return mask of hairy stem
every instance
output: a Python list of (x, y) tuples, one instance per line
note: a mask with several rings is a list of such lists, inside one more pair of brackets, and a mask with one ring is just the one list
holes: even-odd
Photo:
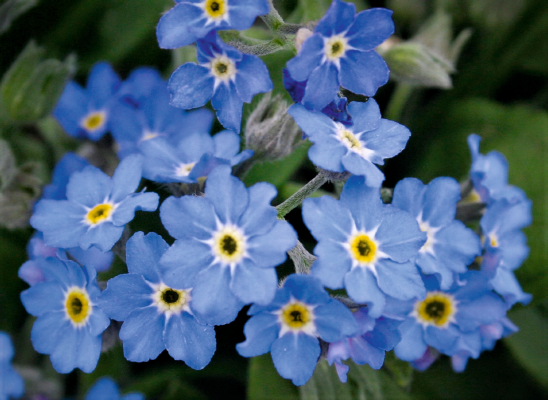
[(309, 196), (326, 183), (328, 179), (321, 171), (317, 176), (300, 189), (285, 201), (276, 207), (278, 214), (278, 218), (283, 218), (285, 215), (298, 206)]

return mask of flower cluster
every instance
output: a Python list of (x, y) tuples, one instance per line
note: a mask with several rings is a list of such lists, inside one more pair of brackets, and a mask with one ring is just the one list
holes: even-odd
[[(138, 68), (123, 82), (105, 62), (93, 66), (86, 90), (69, 82), (54, 114), (70, 136), (96, 141), (110, 131), (120, 162), (111, 176), (79, 156), (68, 154), (55, 166), (53, 181), (35, 207), (30, 223), (38, 231), (29, 244), (29, 258), (18, 273), (31, 287), (20, 295), (27, 312), (38, 318), (32, 329), (32, 343), (37, 352), (49, 355), (57, 372), (93, 371), (99, 359), (103, 333), (112, 320), (122, 322), (109, 328), (119, 334), (125, 358), (136, 363), (156, 359), (162, 351), (198, 370), (207, 367), (217, 349), (215, 326), (231, 323), (245, 305), (250, 305), (244, 340), (236, 349), (244, 358), (270, 353), (278, 373), (298, 386), (307, 383), (321, 357), (334, 364), (341, 381), (347, 381), (348, 360), (380, 369), (388, 351), (424, 370), (440, 353), (452, 357), (454, 369), (462, 372), (468, 360), (493, 347), (497, 340), (517, 329), (505, 316), (512, 304), (529, 301), (513, 274), (529, 253), (522, 229), (531, 222), (531, 203), (522, 191), (507, 184), (507, 164), (500, 153), (479, 154), (479, 137), (471, 135), (472, 166), (466, 191), (453, 178), (439, 177), (426, 184), (409, 177), (396, 184), (390, 204), (380, 197), (384, 174), (377, 166), (403, 151), (411, 134), (405, 126), (383, 118), (375, 99), (349, 102), (338, 93), (341, 86), (357, 95), (372, 96), (388, 79), (388, 67), (374, 49), (394, 31), (390, 10), (373, 9), (357, 13), (353, 4), (335, 0), (284, 71), (284, 85), (295, 102), (287, 111), (311, 143), (309, 158), (320, 170), (315, 182), (346, 178), (340, 195), (307, 198), (309, 184), (277, 208), (272, 206), (278, 191), (265, 181), (246, 188), (235, 165), (255, 162), (252, 149), (239, 147), (243, 102), (250, 103), (255, 94), (272, 90), (268, 69), (256, 55), (243, 53), (223, 42), (218, 31), (248, 29), (257, 17), (270, 12), (267, 0), (177, 0), (176, 6), (161, 18), (156, 32), (161, 47), (169, 49), (196, 43), (198, 64), (188, 62), (177, 69), (167, 83), (151, 68)], [(311, 255), (298, 240), (296, 230), (282, 217), (301, 202), (303, 221), (317, 242)], [(146, 233), (136, 230), (135, 211), (155, 212), (158, 208), (161, 231)], [(96, 272), (108, 269), (116, 252), (126, 263), (127, 271), (108, 280), (99, 290)], [(119, 397), (114, 381), (102, 380), (88, 393), (89, 400), (109, 391)], [(479, 230), (472, 230), (458, 210), (475, 203)], [(183, 111), (205, 105), (209, 100), (225, 130), (211, 136), (212, 113), (206, 109)], [(298, 273), (280, 277), (276, 268), (286, 261), (289, 252)], [(143, 178), (161, 194), (139, 190)], [(267, 149), (256, 150), (267, 159)]]

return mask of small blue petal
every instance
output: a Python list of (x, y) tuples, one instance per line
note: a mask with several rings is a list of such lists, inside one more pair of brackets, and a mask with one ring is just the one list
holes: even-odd
[(152, 296), (153, 290), (145, 281), (141, 275), (130, 274), (117, 275), (108, 281), (106, 290), (103, 291), (98, 304), (102, 311), (111, 318), (118, 321), (125, 321), (134, 309), (146, 307), (152, 305)]
[(412, 361), (421, 358), (427, 349), (428, 347), (423, 338), (423, 328), (416, 322), (414, 318), (409, 318), (401, 325), (400, 330), (402, 334), (402, 340), (395, 346), (394, 350), (397, 357), (405, 361)]
[(160, 283), (159, 270), (159, 260), (169, 247), (162, 237), (155, 233), (150, 233), (146, 235), (142, 232), (136, 232), (128, 241), (126, 245), (126, 259), (128, 271), (131, 274), (142, 275), (144, 279), (152, 283)]
[(271, 268), (258, 268), (254, 263), (249, 260), (245, 260), (235, 267), (230, 286), (231, 291), (244, 303), (257, 303), (263, 305), (269, 304), (274, 298), (277, 287), (277, 277), (275, 269)]
[(335, 64), (330, 62), (325, 62), (317, 68), (313, 70), (308, 79), (305, 91), (305, 94), (302, 100), (303, 103), (307, 108), (312, 109), (320, 110), (330, 103), (336, 95), (339, 88), (338, 70)]
[(247, 243), (249, 255), (257, 267), (264, 268), (270, 268), (278, 266), (286, 260), (286, 252), (292, 249), (297, 243), (297, 235), (293, 227), (285, 221), (276, 221), (274, 227), (268, 232), (264, 234), (251, 237)]
[(160, 261), (160, 268), (163, 281), (168, 285), (178, 288), (189, 288), (193, 286), (196, 277), (199, 272), (211, 265), (214, 258), (210, 246), (193, 239), (179, 239), (165, 252)]
[(345, 35), (350, 40), (348, 44), (354, 48), (364, 51), (371, 51), (385, 41), (388, 37), (394, 33), (394, 23), (391, 17), (393, 11), (383, 8), (375, 8), (363, 11), (357, 14), (352, 24)]
[(44, 314), (37, 319), (32, 327), (31, 338), (34, 349), (38, 352), (44, 354), (51, 354), (60, 343), (59, 338), (64, 337), (65, 333), (73, 329), (68, 319), (66, 319), (66, 312), (64, 311), (49, 312)]
[(376, 278), (368, 268), (356, 267), (346, 274), (345, 279), (345, 287), (350, 297), (355, 301), (359, 303), (367, 303), (369, 307), (368, 309), (368, 313), (371, 317), (376, 318), (382, 314), (385, 306), (386, 298), (382, 291), (379, 289)]
[(378, 88), (388, 82), (389, 70), (385, 62), (380, 55), (373, 51), (365, 52), (350, 50), (346, 52), (346, 56), (340, 59), (341, 69), (340, 67), (339, 76), (341, 86), (357, 94), (361, 94), (367, 96), (374, 96)]
[(324, 36), (329, 37), (342, 32), (348, 29), (348, 26), (353, 23), (356, 9), (354, 4), (345, 2), (338, 0), (334, 0), (326, 13), (319, 22), (314, 31), (321, 34)]
[(331, 342), (339, 341), (346, 337), (356, 334), (358, 327), (357, 323), (349, 309), (337, 300), (331, 299), (327, 304), (321, 305), (314, 309), (314, 322), (319, 335), (324, 341)]
[(154, 211), (158, 208), (159, 196), (157, 193), (150, 192), (148, 193), (136, 193), (127, 197), (121, 202), (119, 204), (112, 216), (112, 223), (117, 226), (124, 225), (134, 219), (135, 211)]
[(262, 313), (253, 316), (244, 326), (244, 333), (246, 337), (246, 341), (236, 345), (236, 348), (239, 354), (245, 357), (254, 357), (269, 352), (272, 344), (278, 337), (279, 331), (280, 329), (277, 317), (270, 313)]
[(61, 286), (55, 282), (42, 282), (35, 285), (21, 293), (21, 300), (27, 312), (34, 316), (39, 316), (48, 312), (64, 310), (64, 295)]
[(454, 220), (456, 212), (456, 205), (460, 197), (460, 186), (455, 179), (447, 177), (438, 177), (431, 181), (427, 186), (424, 195), (422, 220), (428, 222), (429, 226), (434, 227), (444, 226), (450, 223)]
[(84, 205), (89, 208), (92, 208), (99, 204), (102, 204), (111, 191), (111, 178), (99, 169), (93, 166), (86, 166), (83, 170), (73, 173), (70, 178), (67, 187), (67, 198), (69, 201)]
[(124, 226), (115, 226), (108, 222), (104, 222), (92, 227), (83, 234), (78, 243), (81, 248), (85, 250), (89, 249), (93, 245), (103, 252), (109, 251), (121, 237), (124, 230)]
[(168, 322), (164, 334), (164, 339), (168, 353), (175, 359), (184, 361), (190, 367), (197, 370), (203, 369), (210, 361), (216, 349), (215, 331), (213, 326), (202, 325), (197, 322), (194, 317), (184, 311), (178, 316), (172, 316)]
[(353, 219), (357, 229), (365, 231), (371, 231), (379, 226), (383, 217), (383, 206), (379, 189), (366, 186), (367, 182), (367, 178), (352, 176), (346, 183), (343, 188), (340, 199), (340, 203), (352, 212)]
[(165, 325), (165, 315), (159, 312), (155, 306), (148, 306), (150, 307), (136, 309), (131, 312), (124, 322), (120, 331), (120, 338), (123, 342), (124, 357), (130, 361), (137, 362), (149, 361), (156, 358), (165, 348), (163, 340), (163, 333)]
[(276, 188), (271, 184), (264, 182), (260, 182), (248, 188), (249, 200), (249, 205), (240, 218), (239, 225), (247, 234), (260, 235), (269, 232), (277, 221), (277, 210), (270, 204), (277, 194)]
[(206, 197), (213, 204), (217, 216), (222, 223), (236, 223), (245, 210), (248, 206), (249, 196), (244, 184), (237, 178), (231, 175), (231, 168), (227, 166), (220, 166), (211, 172), (207, 179), (205, 191)]
[(381, 116), (380, 109), (377, 103), (373, 98), (369, 98), (365, 103), (356, 101), (352, 102), (348, 105), (348, 111), (352, 116), (352, 120), (353, 124), (352, 129), (353, 133), (357, 134), (374, 130), (378, 128), (381, 121)]
[(93, 101), (97, 107), (101, 107), (107, 103), (118, 89), (121, 83), (121, 79), (107, 62), (97, 62), (92, 68), (89, 75), (87, 85), (87, 89)]
[(321, 241), (327, 239), (342, 243), (347, 241), (353, 225), (353, 221), (352, 216), (348, 208), (344, 207), (340, 202), (328, 196), (323, 196), (319, 198), (309, 198), (303, 201), (303, 219), (306, 225), (310, 230), (316, 240)]
[(112, 178), (112, 189), (110, 198), (115, 204), (123, 200), (129, 195), (135, 192), (137, 189), (141, 180), (143, 157), (140, 155), (134, 154), (136, 155), (131, 155), (123, 159), (118, 166), (115, 171)]
[(287, 62), (287, 69), (290, 75), (295, 81), (302, 82), (307, 80), (314, 69), (319, 66), (324, 56), (324, 40), (320, 34), (314, 34), (305, 41), (298, 55)]
[(165, 200), (160, 207), (160, 215), (162, 223), (172, 237), (177, 239), (190, 238), (195, 238), (199, 240), (205, 240), (211, 238), (211, 232), (216, 230), (215, 210), (211, 201), (207, 198), (187, 196), (177, 198), (172, 196)]
[(171, 76), (168, 85), (169, 90), (171, 94), (171, 99), (170, 104), (178, 108), (189, 109), (200, 107), (204, 105), (212, 98), (213, 94), (214, 79), (207, 68), (191, 63), (186, 63), (178, 68)]
[(204, 17), (204, 11), (198, 7), (194, 5), (186, 3), (182, 3), (177, 5), (167, 13), (162, 16), (157, 26), (156, 32), (158, 41), (160, 47), (166, 49), (173, 49), (189, 45), (206, 35), (210, 29), (205, 27), (206, 20)]
[(380, 188), (385, 178), (384, 174), (377, 167), (357, 153), (350, 151), (341, 160), (343, 165), (347, 171), (355, 175), (364, 176), (366, 178), (365, 182), (367, 186), (374, 188)]
[(413, 262), (398, 263), (388, 259), (380, 259), (376, 265), (378, 286), (387, 294), (395, 298), (403, 300), (409, 300), (413, 298), (422, 298), (426, 295), (426, 291), (424, 285), (417, 269)]
[(240, 134), (241, 121), (242, 117), (243, 102), (238, 93), (235, 83), (230, 81), (226, 84), (220, 84), (213, 95), (211, 104), (217, 112), (217, 117), (219, 121), (226, 129), (230, 129)]
[(404, 262), (415, 256), (420, 248), (426, 243), (426, 233), (421, 231), (417, 222), (409, 213), (400, 210), (394, 209), (390, 212), (385, 213), (383, 220), (374, 238), (379, 242), (379, 250), (386, 254), (395, 261), (400, 262)]
[(271, 353), (274, 365), (280, 375), (287, 379), (291, 379), (294, 384), (298, 386), (305, 384), (312, 376), (320, 354), (320, 346), (317, 338), (300, 333), (300, 334), (287, 333), (272, 344)]
[(272, 90), (273, 86), (268, 70), (266, 66), (259, 57), (251, 55), (244, 54), (241, 61), (237, 63), (236, 88), (240, 99), (247, 103), (251, 102), (254, 95)]
[(319, 242), (314, 249), (314, 254), (318, 257), (311, 267), (311, 275), (316, 277), (321, 280), (322, 284), (332, 289), (341, 289), (344, 285), (344, 276), (351, 269), (352, 261), (348, 251), (339, 244), (331, 240), (325, 240)]

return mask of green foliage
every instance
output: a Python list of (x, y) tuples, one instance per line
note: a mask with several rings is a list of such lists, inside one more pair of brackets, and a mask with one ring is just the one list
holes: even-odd
[(4, 114), (16, 122), (21, 123), (35, 122), (51, 113), (67, 82), (73, 74), (75, 69), (75, 57), (69, 57), (63, 62), (53, 59), (44, 59), (45, 49), (36, 45), (34, 42), (30, 42), (3, 77), (0, 87), (0, 105), (4, 110)]
[(273, 400), (281, 398), (289, 400), (296, 400), (299, 398), (297, 389), (290, 381), (280, 377), (273, 364), (270, 354), (267, 354), (252, 358), (249, 362), (247, 400)]
[(1, 34), (8, 30), (15, 19), (37, 4), (39, 0), (6, 0), (0, 7), (0, 34)]

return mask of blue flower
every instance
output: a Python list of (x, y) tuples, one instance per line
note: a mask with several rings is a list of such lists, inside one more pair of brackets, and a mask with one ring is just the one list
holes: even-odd
[(531, 207), (531, 202), (527, 200), (516, 202), (504, 198), (496, 201), (488, 207), (480, 222), (484, 239), (484, 251), (482, 259), (482, 272), (488, 276), (492, 285), (496, 292), (503, 296), (510, 306), (519, 301), (525, 305), (531, 300), (531, 296), (523, 292), (512, 271), (518, 268), (528, 256), (529, 249), (526, 243), (526, 237), (521, 230), (532, 222)]
[(357, 335), (344, 339), (341, 341), (330, 343), (327, 352), (327, 359), (330, 365), (334, 363), (340, 380), (344, 383), (347, 381), (347, 373), (350, 368), (341, 361), (350, 358), (357, 364), (361, 365), (368, 364), (374, 369), (380, 369), (384, 362), (386, 351), (392, 350), (397, 343), (401, 340), (401, 336), (398, 330), (401, 321), (385, 317), (384, 316), (376, 319), (369, 316), (366, 308), (360, 308), (352, 313), (358, 324), (358, 331)]
[(123, 160), (114, 173), (112, 178), (93, 166), (89, 166), (72, 175), (67, 186), (67, 200), (40, 200), (35, 207), (35, 212), (30, 221), (32, 226), (43, 233), (46, 245), (52, 247), (71, 248), (79, 246), (85, 251), (93, 245), (103, 252), (110, 250), (121, 236), (124, 229), (124, 225), (133, 219), (136, 210), (153, 211), (158, 207), (159, 196), (155, 193), (134, 193), (140, 183), (142, 167), (142, 157), (138, 155), (132, 155)]
[(135, 109), (141, 109), (151, 94), (161, 86), (165, 87), (166, 85), (164, 80), (156, 69), (148, 67), (139, 67), (133, 70), (132, 70), (127, 79), (122, 82), (116, 94), (117, 101)]
[(39, 232), (35, 232), (27, 247), (27, 253), (30, 259), (23, 264), (19, 269), (18, 276), (31, 286), (45, 280), (42, 270), (42, 265), (48, 257), (55, 257), (64, 260), (72, 259), (83, 265), (87, 265), (94, 268), (97, 271), (104, 271), (111, 267), (114, 256), (113, 252), (102, 252), (96, 248), (92, 247), (87, 250), (83, 250), (79, 247), (72, 248), (67, 250), (47, 246), (43, 239), (43, 235)]
[(374, 99), (370, 99), (366, 102), (351, 102), (347, 108), (352, 117), (352, 127), (333, 120), (322, 113), (307, 110), (304, 106), (297, 104), (292, 105), (288, 111), (303, 131), (314, 144), (310, 149), (308, 154), (311, 161), (316, 165), (328, 171), (339, 172), (347, 171), (355, 175), (365, 176), (367, 186), (380, 187), (385, 176), (373, 163), (383, 165), (385, 158), (393, 157), (403, 150), (410, 136), (409, 130), (398, 123), (381, 118), (380, 110)]
[(66, 200), (66, 188), (70, 177), (75, 171), (80, 171), (90, 164), (87, 160), (71, 152), (67, 152), (57, 163), (53, 171), (52, 178), (52, 182), (44, 187), (42, 195), (42, 199), (62, 200)]
[(243, 102), (249, 103), (255, 94), (271, 91), (273, 87), (266, 66), (257, 56), (244, 54), (222, 42), (214, 31), (197, 43), (197, 58), (199, 65), (194, 63), (187, 63), (181, 66), (172, 74), (168, 85), (171, 96), (171, 104), (176, 107), (188, 109), (204, 106), (211, 98), (213, 107), (217, 112), (217, 116), (220, 122), (225, 128), (240, 132)]
[(355, 4), (334, 0), (326, 14), (319, 22), (315, 29), (314, 34), (305, 41), (298, 55), (287, 63), (287, 69), (294, 80), (307, 83), (302, 103), (309, 109), (320, 110), (332, 101), (341, 86), (357, 94), (368, 96), (374, 96), (377, 89), (388, 81), (389, 71), (385, 61), (373, 50), (395, 31), (390, 10), (377, 8), (363, 11), (355, 15)]
[[(189, 112), (173, 107), (169, 103), (169, 94), (166, 82), (161, 79), (146, 86), (150, 77), (144, 71), (134, 75), (132, 81), (126, 81), (120, 91), (120, 99), (113, 109), (111, 120), (111, 131), (118, 147), (117, 151), (119, 156), (123, 158), (130, 154), (137, 152), (139, 144), (158, 137), (171, 138), (180, 138), (196, 132), (209, 132), (213, 122), (213, 116), (210, 110), (200, 109)], [(145, 81), (145, 88), (141, 86), (141, 81)]]
[(311, 378), (321, 352), (319, 338), (327, 342), (336, 342), (353, 335), (357, 330), (357, 324), (349, 310), (339, 301), (331, 298), (317, 279), (308, 275), (293, 275), (288, 277), (281, 288), (277, 290), (274, 300), (267, 306), (252, 305), (248, 314), (253, 316), (245, 325), (244, 330), (246, 341), (237, 345), (238, 352), (245, 357), (251, 357), (271, 352), (274, 365), (281, 376), (292, 381), (296, 385), (303, 385)]
[(244, 30), (250, 28), (257, 16), (264, 15), (269, 12), (268, 0), (175, 0), (178, 4), (161, 18), (157, 27), (157, 38), (161, 48), (170, 49), (186, 46), (204, 37), (213, 30), (231, 29), (238, 30)]
[(97, 306), (97, 302), (100, 291), (96, 282), (96, 273), (94, 269), (86, 266), (82, 267), (71, 261), (63, 261), (53, 258), (47, 258), (47, 265), (43, 266), (45, 281), (34, 285), (21, 293), (21, 299), (25, 308), (29, 314), (38, 317), (33, 326), (31, 333), (31, 340), (36, 351), (43, 354), (49, 354), (53, 366), (58, 373), (69, 373), (76, 367), (87, 373), (92, 372), (96, 367), (101, 351), (101, 334), (108, 327), (110, 322), (108, 318)]
[(427, 232), (427, 240), (414, 260), (424, 274), (435, 274), (440, 281), (441, 289), (445, 290), (450, 288), (457, 274), (467, 272), (467, 267), (481, 252), (481, 243), (479, 237), (461, 222), (455, 220), (457, 202), (460, 198), (460, 186), (456, 180), (446, 177), (440, 177), (433, 180), (427, 185), (415, 178), (407, 178), (399, 182), (394, 189), (392, 205), (411, 214), (417, 221), (422, 231)]
[(86, 394), (84, 400), (144, 400), (145, 396), (140, 393), (130, 393), (121, 397), (118, 385), (109, 377), (102, 377), (96, 381)]
[[(346, 125), (352, 125), (351, 117), (347, 109), (347, 98), (335, 95), (334, 99), (320, 111), (334, 120)], [(306, 82), (298, 82), (291, 78), (288, 70), (285, 68), (282, 70), (283, 74), (283, 83), (285, 88), (288, 92), (295, 103), (300, 103), (305, 94)]]
[(456, 354), (461, 350), (463, 343), (467, 343), (467, 350), (478, 354), (481, 349), (481, 341), (468, 341), (469, 338), (478, 334), (480, 327), (499, 322), (506, 316), (507, 307), (501, 299), (491, 291), (486, 278), (479, 271), (470, 271), (462, 276), (463, 286), (454, 285), (450, 290), (440, 290), (439, 284), (435, 276), (425, 276), (424, 280), (428, 291), (424, 300), (412, 300), (405, 302), (399, 300), (389, 299), (387, 307), (388, 314), (393, 306), (399, 310), (405, 309), (407, 316), (399, 328), (403, 338), (395, 348), (395, 353), (401, 360), (412, 361), (422, 358), (429, 345), (444, 354), (452, 356)]
[(481, 137), (475, 134), (468, 136), (468, 143), (472, 157), (472, 164), (470, 174), (474, 189), (467, 200), (472, 201), (480, 201), (490, 205), (493, 201), (504, 198), (510, 201), (522, 201), (526, 199), (525, 193), (520, 189), (514, 186), (508, 184), (508, 164), (504, 156), (500, 153), (496, 151), (492, 151), (486, 155), (479, 154), (479, 148)]
[(332, 289), (346, 288), (348, 295), (357, 303), (368, 303), (369, 317), (376, 318), (382, 315), (387, 295), (404, 300), (424, 297), (425, 289), (417, 268), (412, 260), (426, 241), (426, 234), (420, 231), (417, 221), (408, 213), (392, 207), (383, 206), (378, 188), (371, 188), (365, 185), (363, 177), (351, 177), (345, 185), (339, 201), (327, 196), (313, 199), (306, 199), (303, 204), (303, 218), (306, 225), (318, 242), (313, 253), (318, 257), (311, 268), (311, 274), (319, 278), (324, 285)]
[(14, 350), (12, 342), (9, 335), (1, 330), (0, 333), (0, 399), (18, 398), (24, 394), (24, 382), (22, 378), (16, 370), (14, 370), (11, 364), (14, 354)]
[(78, 138), (96, 140), (100, 139), (107, 131), (110, 114), (115, 94), (119, 87), (121, 80), (108, 63), (101, 62), (94, 65), (88, 78), (87, 88), (85, 89), (73, 81), (67, 84), (56, 107), (53, 112), (54, 116), (69, 135)]
[(127, 260), (128, 274), (122, 274), (108, 281), (106, 290), (102, 293), (99, 303), (104, 312), (111, 318), (118, 321), (124, 321), (120, 331), (120, 338), (123, 342), (124, 355), (129, 361), (142, 362), (154, 359), (165, 349), (175, 360), (182, 360), (189, 366), (195, 369), (202, 369), (209, 363), (216, 349), (215, 332), (213, 326), (203, 325), (195, 320), (193, 306), (195, 302), (192, 288), (184, 287), (173, 280), (174, 284), (167, 282), (166, 275), (172, 273), (170, 268), (160, 268), (158, 262), (169, 246), (158, 234), (150, 233), (146, 236), (141, 232), (136, 232), (127, 243)]
[(184, 136), (178, 140), (167, 140), (161, 137), (145, 141), (140, 144), (139, 149), (144, 156), (143, 177), (158, 182), (174, 182), (197, 183), (199, 178), (205, 177), (218, 165), (235, 165), (249, 158), (253, 154), (253, 150), (245, 150), (239, 154), (240, 142), (240, 136), (231, 131), (226, 130), (218, 133), (212, 137), (206, 132), (194, 132)]
[(227, 166), (218, 166), (207, 178), (204, 197), (170, 197), (161, 205), (160, 214), (163, 224), (176, 241), (161, 259), (161, 264), (170, 270), (164, 274), (167, 285), (176, 283), (183, 288), (193, 287), (193, 304), (200, 320), (206, 323), (217, 325), (231, 322), (245, 303), (267, 304), (273, 300), (278, 285), (275, 267), (286, 260), (286, 252), (296, 245), (297, 237), (293, 228), (285, 221), (278, 220), (276, 209), (269, 204), (276, 195), (275, 187), (266, 183), (259, 183), (247, 189), (241, 181), (231, 175), (231, 169)]

